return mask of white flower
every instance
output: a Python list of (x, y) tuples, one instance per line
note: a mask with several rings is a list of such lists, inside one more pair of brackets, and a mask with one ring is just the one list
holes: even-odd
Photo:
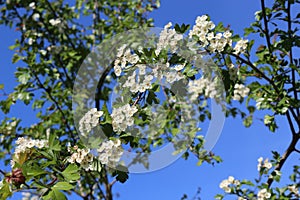
[(236, 186), (240, 185), (240, 183), (237, 179), (236, 181), (233, 176), (229, 176), (228, 179), (223, 180), (220, 184), (219, 187), (225, 191), (226, 193), (230, 193), (231, 191), (230, 185), (234, 185)]
[(131, 106), (128, 104), (125, 105), (118, 108), (113, 108), (113, 110), (111, 115), (112, 119), (112, 123), (113, 129), (115, 132), (120, 132), (125, 131), (128, 126), (132, 126), (134, 121), (133, 116), (138, 110), (136, 107), (137, 106)]
[(38, 21), (40, 17), (39, 13), (35, 13), (35, 15), (34, 13), (32, 17), (34, 21)]
[(57, 19), (50, 19), (49, 22), (52, 26), (55, 26), (61, 23), (61, 21), (58, 17)]
[(179, 71), (183, 69), (184, 67), (184, 65), (180, 64), (177, 65), (173, 68), (177, 71)]
[(35, 6), (35, 2), (31, 2), (29, 5), (29, 6), (31, 9), (35, 9), (36, 7)]
[(234, 93), (233, 100), (238, 100), (238, 101), (242, 98), (246, 97), (248, 94), (250, 90), (250, 89), (241, 84), (236, 83), (234, 87)]
[(100, 148), (96, 149), (99, 154), (98, 158), (101, 163), (104, 164), (116, 165), (116, 163), (120, 161), (120, 159), (123, 154), (123, 149), (121, 145), (121, 141), (118, 139), (114, 141), (110, 140), (106, 141), (101, 144)]
[(261, 169), (262, 168), (266, 168), (264, 169), (270, 170), (272, 167), (272, 163), (269, 162), (267, 157), (263, 162), (263, 158), (261, 156), (258, 160), (257, 170), (260, 171)]
[(16, 142), (16, 146), (14, 155), (18, 158), (19, 154), (27, 151), (35, 147), (40, 149), (46, 147), (48, 145), (48, 141), (46, 140), (42, 140), (28, 139), (23, 137), (19, 137)]
[(300, 197), (299, 190), (296, 186), (297, 185), (291, 185), (289, 186), (288, 187), (289, 191), (294, 194), (298, 197)]
[(247, 48), (248, 44), (248, 40), (244, 40), (242, 39), (240, 40), (236, 43), (236, 44), (234, 48), (234, 54), (237, 54), (244, 53)]
[(257, 195), (258, 199), (259, 200), (265, 200), (270, 198), (271, 197), (271, 193), (268, 192), (267, 189), (263, 188), (265, 189), (260, 190)]
[(232, 35), (232, 33), (231, 32), (227, 30), (227, 32), (226, 30), (223, 34), (223, 37), (227, 39), (231, 37)]
[(39, 51), (44, 57), (47, 53), (47, 51), (45, 50), (39, 50)]
[(28, 44), (31, 45), (32, 45), (35, 40), (31, 38), (28, 39)]
[(95, 108), (93, 108), (90, 110), (80, 119), (79, 124), (79, 129), (80, 133), (84, 136), (88, 136), (85, 134), (88, 134), (92, 129), (93, 128), (97, 126), (99, 121), (99, 118), (103, 115), (103, 111), (97, 111), (97, 109)]
[(90, 149), (81, 149), (76, 146), (72, 147), (74, 148), (69, 148), (70, 151), (73, 151), (72, 155), (66, 160), (70, 163), (76, 163), (80, 164), (81, 167), (87, 171), (89, 170), (93, 170), (92, 163), (94, 159), (94, 156), (90, 153)]

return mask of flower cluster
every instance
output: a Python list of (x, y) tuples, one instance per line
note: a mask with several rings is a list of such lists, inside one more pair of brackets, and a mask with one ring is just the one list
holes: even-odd
[(125, 131), (128, 126), (132, 126), (134, 124), (134, 120), (133, 115), (139, 110), (135, 107), (137, 106), (131, 106), (128, 104), (125, 105), (118, 108), (114, 108), (111, 115), (112, 119), (112, 123), (113, 129), (116, 133), (117, 132)]
[(93, 170), (92, 161), (93, 163), (93, 156), (90, 152), (90, 149), (81, 149), (77, 147), (79, 146), (75, 146), (72, 148), (68, 148), (68, 151), (71, 152), (72, 152), (72, 154), (68, 159), (67, 161), (71, 163), (78, 163), (83, 168), (87, 171), (89, 170)]
[(171, 53), (175, 53), (177, 51), (178, 47), (178, 43), (183, 39), (183, 35), (176, 32), (175, 29), (171, 29), (172, 24), (170, 21), (166, 26), (165, 24), (164, 30), (160, 33), (158, 42), (156, 47), (155, 54), (157, 55), (164, 49), (169, 48)]
[(49, 22), (52, 26), (56, 26), (61, 23), (61, 21), (58, 17), (57, 19), (50, 19)]
[(79, 122), (79, 130), (82, 135), (85, 136), (89, 133), (92, 129), (93, 128), (97, 126), (99, 122), (99, 118), (103, 115), (103, 111), (97, 111), (97, 109), (95, 108), (93, 108), (87, 112), (81, 119)]
[(101, 144), (100, 148), (96, 149), (99, 154), (98, 158), (101, 163), (103, 164), (107, 164), (114, 165), (118, 162), (119, 162), (121, 157), (123, 154), (123, 149), (121, 145), (121, 141), (119, 139), (113, 140), (115, 141), (110, 140), (106, 141)]
[(219, 187), (225, 191), (226, 193), (230, 193), (231, 192), (231, 188), (230, 185), (232, 185), (239, 186), (240, 184), (241, 183), (237, 180), (235, 180), (233, 176), (229, 176), (228, 179), (223, 180), (220, 184)]
[(247, 48), (248, 44), (248, 40), (242, 40), (244, 39), (240, 40), (236, 43), (236, 44), (233, 50), (234, 50), (234, 54), (237, 54), (244, 53)]
[(116, 75), (116, 76), (120, 76), (122, 72), (122, 68), (123, 70), (125, 68), (127, 64), (135, 65), (139, 60), (139, 56), (137, 54), (133, 53), (131, 53), (130, 49), (125, 46), (127, 45), (123, 45), (118, 49), (116, 61), (115, 59), (114, 64), (114, 71)]
[(289, 187), (288, 185), (288, 190), (292, 193), (298, 197), (300, 197), (299, 189), (295, 186), (297, 185), (290, 185)]
[(204, 93), (205, 97), (214, 98), (218, 97), (217, 96), (217, 83), (213, 81), (208, 81), (210, 80), (202, 77), (200, 79), (192, 80), (194, 81), (189, 81), (188, 86), (188, 90), (191, 95), (191, 100), (193, 101), (197, 99), (199, 95), (200, 94)]
[(39, 149), (46, 147), (48, 145), (48, 141), (46, 140), (38, 140), (28, 138), (20, 137), (19, 137), (16, 142), (17, 146), (16, 145), (15, 153), (16, 155), (27, 151), (28, 150), (35, 147)]
[[(132, 93), (143, 92), (144, 92), (148, 89), (152, 89), (152, 85), (151, 81), (152, 81), (154, 77), (150, 74), (146, 75), (146, 71), (145, 70), (146, 66), (144, 65), (137, 65), (137, 66), (139, 70), (139, 74), (138, 77), (135, 70), (130, 76), (126, 77), (127, 79), (123, 85), (121, 86), (124, 87), (128, 87)], [(142, 80), (142, 81), (140, 80), (141, 78)]]
[(234, 93), (233, 100), (238, 100), (238, 101), (242, 98), (246, 97), (248, 95), (249, 91), (251, 90), (242, 84), (237, 84), (239, 83), (235, 84), (234, 89)]
[(271, 193), (268, 192), (267, 189), (263, 188), (265, 189), (261, 189), (258, 193), (257, 196), (258, 200), (265, 200), (270, 198), (271, 197)]
[(215, 24), (212, 21), (208, 20), (208, 16), (206, 15), (202, 15), (204, 16), (198, 16), (196, 20), (196, 24), (194, 25), (192, 29), (189, 33), (190, 38), (194, 37), (192, 36), (197, 36), (202, 45), (202, 47), (207, 47), (207, 48), (211, 53), (218, 52), (222, 52), (227, 44), (230, 46), (232, 45), (232, 41), (231, 39), (232, 33), (228, 30), (223, 33), (219, 33), (215, 34), (211, 31), (215, 28)]
[(29, 6), (31, 9), (35, 9), (36, 7), (35, 2), (31, 2), (29, 5)]
[(263, 168), (265, 168), (269, 170), (272, 168), (272, 164), (268, 161), (268, 158), (266, 158), (263, 162), (263, 158), (261, 156), (258, 160), (257, 170), (259, 171)]

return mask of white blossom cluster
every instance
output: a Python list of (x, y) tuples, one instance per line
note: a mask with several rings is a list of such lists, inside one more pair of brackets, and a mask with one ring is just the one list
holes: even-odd
[(99, 122), (99, 118), (103, 115), (103, 111), (97, 111), (97, 108), (93, 108), (90, 110), (80, 119), (79, 124), (79, 130), (82, 135), (85, 136), (89, 133), (92, 129), (93, 128), (97, 126)]
[(121, 145), (121, 141), (118, 139), (114, 140), (115, 141), (110, 140), (106, 141), (101, 144), (100, 148), (96, 149), (99, 154), (98, 158), (101, 163), (103, 164), (107, 164), (114, 165), (118, 163), (116, 162), (119, 162), (121, 157), (123, 154), (123, 149)]
[(134, 120), (133, 115), (139, 110), (135, 107), (137, 106), (131, 106), (128, 104), (125, 105), (117, 108), (113, 108), (112, 114), (111, 115), (112, 119), (112, 123), (113, 129), (115, 132), (120, 132), (125, 131), (128, 126), (132, 126), (134, 124)]
[(87, 171), (89, 170), (93, 170), (92, 161), (93, 163), (93, 158), (94, 158), (92, 154), (90, 153), (90, 149), (81, 149), (77, 147), (79, 146), (75, 146), (72, 148), (68, 148), (68, 151), (71, 152), (72, 152), (72, 154), (67, 160), (68, 162), (73, 163), (78, 163), (83, 168)]
[(248, 44), (248, 40), (244, 40), (242, 39), (238, 41), (235, 46), (233, 50), (234, 50), (234, 54), (237, 54), (244, 53), (247, 48)]
[(165, 24), (163, 31), (160, 33), (158, 42), (156, 47), (155, 54), (158, 55), (161, 51), (161, 50), (169, 48), (171, 53), (175, 53), (177, 51), (178, 47), (178, 43), (183, 39), (183, 35), (176, 32), (175, 29), (171, 29), (172, 24), (170, 21), (166, 26)]
[(19, 137), (16, 142), (17, 145), (15, 150), (15, 154), (19, 154), (20, 153), (25, 152), (30, 149), (35, 147), (39, 149), (46, 147), (48, 145), (48, 141), (46, 140), (33, 139), (21, 137)]
[(35, 2), (31, 2), (29, 5), (29, 6), (31, 9), (35, 9), (36, 7)]
[(115, 59), (114, 64), (114, 71), (116, 75), (116, 76), (120, 76), (122, 72), (122, 69), (124, 69), (128, 63), (132, 65), (134, 65), (139, 61), (139, 57), (137, 54), (131, 53), (130, 49), (125, 46), (127, 45), (123, 45), (118, 49), (116, 61)]
[(197, 36), (199, 40), (202, 44), (202, 47), (207, 47), (208, 49), (211, 53), (218, 52), (222, 52), (227, 44), (230, 46), (232, 45), (232, 41), (231, 39), (232, 33), (228, 30), (223, 33), (219, 33), (215, 34), (211, 31), (215, 28), (215, 24), (212, 21), (208, 20), (208, 16), (206, 15), (202, 15), (204, 16), (198, 16), (192, 29), (189, 33), (190, 38), (194, 37), (192, 36)]
[(289, 187), (288, 185), (288, 190), (292, 193), (298, 197), (300, 197), (299, 189), (295, 186), (297, 185), (290, 185)]
[[(150, 74), (146, 75), (146, 70), (145, 72), (146, 65), (137, 65), (139, 72), (138, 77), (135, 70), (130, 76), (126, 77), (127, 79), (123, 85), (121, 86), (129, 88), (132, 93), (140, 92), (144, 92), (148, 89), (152, 89), (152, 85), (151, 81), (152, 81), (154, 77)], [(142, 78), (142, 82), (141, 80)]]
[(212, 81), (209, 81), (208, 79), (201, 77), (200, 79), (192, 80), (194, 81), (189, 81), (188, 86), (188, 91), (191, 95), (191, 100), (193, 101), (197, 99), (199, 95), (200, 94), (204, 93), (205, 97), (214, 98), (218, 97), (217, 96), (217, 86), (216, 82)]
[(56, 26), (60, 24), (61, 22), (62, 21), (58, 18), (56, 19), (50, 19), (49, 22), (52, 26)]
[(258, 193), (257, 195), (258, 199), (259, 200), (265, 200), (270, 198), (271, 197), (271, 193), (268, 192), (267, 189), (263, 188), (265, 189), (261, 189)]
[(231, 188), (230, 185), (234, 185), (236, 186), (240, 185), (240, 184), (239, 180), (235, 180), (233, 176), (229, 176), (228, 179), (223, 180), (220, 184), (219, 187), (225, 191), (225, 193), (229, 193), (231, 192)]
[(240, 84), (236, 83), (234, 87), (234, 93), (233, 100), (238, 100), (238, 101), (242, 98), (246, 97), (248, 94), (250, 90), (249, 88), (242, 84)]
[(272, 168), (272, 163), (269, 162), (267, 157), (264, 161), (263, 158), (264, 157), (260, 157), (258, 160), (257, 170), (259, 171), (262, 169), (260, 168), (265, 168), (269, 170)]

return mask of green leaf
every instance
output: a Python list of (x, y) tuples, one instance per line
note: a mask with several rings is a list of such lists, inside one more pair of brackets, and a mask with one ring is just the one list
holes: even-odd
[(61, 190), (69, 190), (74, 188), (75, 187), (67, 182), (60, 182), (56, 183), (53, 187), (54, 189)]
[(66, 196), (60, 191), (58, 189), (54, 189), (54, 187), (47, 195), (42, 198), (44, 200), (67, 200)]
[(56, 135), (54, 134), (50, 134), (49, 143), (49, 149), (53, 150), (54, 151), (60, 151), (61, 149), (61, 144), (60, 146), (59, 141), (60, 140), (56, 139)]
[(0, 90), (3, 89), (4, 89), (4, 84), (0, 84)]
[(221, 22), (215, 27), (215, 31), (218, 32), (224, 32), (225, 30), (224, 26), (222, 22)]
[(126, 182), (126, 180), (127, 180), (129, 176), (128, 177), (128, 172), (127, 168), (126, 168), (123, 166), (118, 166), (116, 167), (120, 170), (118, 170), (114, 172), (113, 171), (113, 176), (116, 176), (116, 180), (122, 183)]
[(30, 78), (30, 74), (28, 73), (24, 73), (26, 72), (22, 73), (19, 77), (18, 75), (18, 81), (23, 84), (26, 84)]
[(75, 181), (79, 179), (80, 178), (79, 169), (77, 165), (75, 164), (70, 164), (62, 173), (62, 174), (64, 177), (66, 181)]
[(10, 187), (8, 183), (4, 182), (2, 187), (0, 187), (0, 199), (6, 199), (12, 195), (12, 193), (10, 189)]
[(37, 176), (48, 173), (41, 168), (37, 166), (33, 166), (35, 167), (30, 167), (26, 168), (27, 176)]
[(12, 62), (13, 64), (17, 62), (22, 59), (22, 56), (18, 55), (19, 54), (14, 54), (12, 58)]

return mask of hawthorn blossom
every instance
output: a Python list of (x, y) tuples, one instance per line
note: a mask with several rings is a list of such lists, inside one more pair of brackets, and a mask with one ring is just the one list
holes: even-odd
[(269, 162), (267, 157), (263, 162), (263, 157), (260, 157), (258, 160), (257, 170), (259, 171), (263, 168), (265, 168), (269, 170), (272, 168), (272, 163)]
[(101, 163), (104, 164), (111, 164), (115, 165), (116, 163), (120, 161), (120, 159), (123, 154), (123, 149), (121, 145), (121, 141), (118, 139), (117, 139), (114, 141), (110, 140), (106, 141), (101, 144), (100, 148), (97, 149), (98, 154), (99, 154), (98, 158)]
[(265, 189), (260, 190), (257, 195), (258, 199), (259, 200), (265, 200), (270, 198), (271, 197), (271, 193), (268, 192), (267, 189), (263, 188)]
[[(20, 154), (26, 152), (30, 152), (30, 148), (31, 149), (35, 147), (39, 149), (41, 149), (47, 146), (48, 144), (48, 140), (31, 139), (29, 138), (19, 137), (16, 142), (16, 146), (14, 154), (15, 158), (18, 159)], [(11, 162), (11, 167), (14, 167), (15, 162), (13, 159)]]
[(159, 36), (159, 38), (155, 52), (156, 55), (158, 56), (161, 51), (161, 50), (169, 48), (171, 52), (171, 53), (175, 53), (178, 48), (178, 43), (183, 39), (183, 35), (176, 32), (175, 29), (171, 29), (172, 24), (170, 21), (168, 24), (164, 26), (164, 28), (161, 32)]
[(137, 106), (131, 106), (128, 104), (125, 105), (118, 108), (114, 108), (111, 115), (112, 119), (112, 123), (113, 129), (115, 132), (120, 132), (125, 131), (128, 126), (132, 126), (134, 124), (134, 120), (133, 115), (139, 110), (135, 107)]
[(206, 78), (202, 77), (199, 79), (193, 80), (188, 82), (188, 91), (191, 95), (190, 99), (193, 101), (197, 99), (200, 94), (203, 94), (205, 97), (210, 98), (217, 98), (218, 96), (217, 90), (218, 86), (218, 84), (216, 81), (216, 79), (212, 80), (212, 81)]
[(231, 188), (230, 185), (232, 185), (239, 186), (240, 184), (241, 183), (237, 180), (235, 180), (233, 176), (229, 176), (228, 179), (223, 180), (220, 184), (219, 187), (225, 191), (225, 193), (229, 193), (231, 192)]
[(235, 46), (233, 50), (234, 50), (234, 54), (239, 55), (237, 54), (244, 53), (247, 48), (248, 44), (248, 40), (244, 40), (242, 39), (238, 41)]
[(79, 129), (80, 133), (84, 136), (89, 133), (92, 129), (93, 128), (97, 126), (99, 122), (99, 118), (103, 115), (103, 111), (97, 111), (97, 109), (95, 108), (93, 108), (90, 110), (80, 119), (79, 124)]
[(117, 57), (115, 61), (114, 62), (114, 71), (116, 75), (116, 76), (120, 76), (122, 72), (122, 71), (126, 66), (127, 64), (134, 65), (139, 61), (139, 57), (137, 54), (133, 53), (130, 52), (132, 51), (128, 48), (126, 48), (126, 45), (122, 45), (117, 51)]
[(50, 19), (49, 22), (52, 26), (55, 26), (61, 23), (61, 21), (58, 17), (57, 19)]
[(28, 44), (31, 45), (32, 45), (35, 40), (33, 38), (29, 38), (28, 40)]
[(35, 9), (36, 8), (35, 3), (36, 2), (31, 2), (29, 5), (29, 6), (31, 9)]
[(201, 42), (201, 46), (199, 47), (207, 47), (207, 48), (211, 53), (218, 52), (222, 52), (228, 43), (229, 46), (233, 45), (232, 44), (232, 40), (230, 39), (232, 35), (232, 33), (228, 30), (223, 33), (219, 33), (215, 34), (211, 31), (215, 28), (215, 24), (212, 21), (208, 20), (208, 16), (206, 15), (202, 15), (204, 16), (198, 16), (192, 29), (189, 33), (189, 37), (191, 38), (195, 35), (199, 40)]
[(39, 13), (35, 13), (35, 15), (34, 13), (32, 17), (34, 21), (38, 21), (40, 17), (40, 14)]
[(296, 185), (290, 185), (289, 187), (288, 185), (288, 190), (292, 193), (298, 197), (300, 197), (299, 189), (298, 189)]
[(242, 98), (246, 97), (248, 94), (250, 90), (249, 88), (241, 84), (236, 83), (234, 87), (234, 93), (233, 100), (238, 100), (238, 101)]
[(73, 151), (72, 155), (67, 159), (68, 162), (73, 163), (78, 163), (83, 168), (87, 171), (89, 170), (93, 170), (92, 161), (93, 163), (93, 158), (94, 158), (92, 154), (90, 153), (90, 149), (81, 149), (77, 147), (79, 146), (75, 146), (72, 148), (68, 148), (68, 151), (71, 152)]

